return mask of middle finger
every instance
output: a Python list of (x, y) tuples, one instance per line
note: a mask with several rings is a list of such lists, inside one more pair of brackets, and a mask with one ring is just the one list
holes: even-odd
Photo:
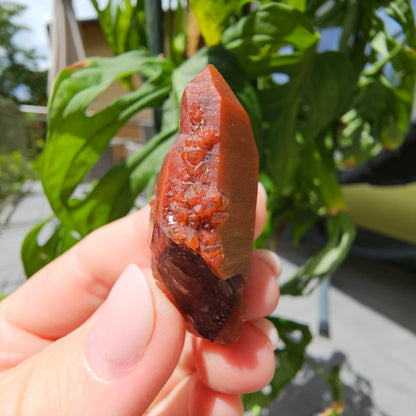
[(247, 307), (247, 313), (246, 320), (250, 321), (265, 317), (273, 313), (277, 306), (280, 292), (277, 280), (281, 272), (281, 263), (279, 257), (272, 251), (260, 249), (262, 250), (254, 250), (252, 256), (250, 277), (247, 285), (244, 289), (244, 296)]

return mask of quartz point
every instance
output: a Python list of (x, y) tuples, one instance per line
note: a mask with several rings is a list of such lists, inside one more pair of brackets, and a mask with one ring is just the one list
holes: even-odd
[(230, 345), (238, 339), (244, 322), (246, 311), (242, 289), (248, 280), (253, 241), (258, 177), (258, 154), (248, 115), (226, 82), (214, 66), (209, 65), (185, 88), (180, 105), (180, 125), (179, 134), (166, 157), (158, 177), (151, 203), (151, 218), (150, 245), (152, 253), (152, 269), (157, 283), (184, 316), (188, 330), (217, 344)]

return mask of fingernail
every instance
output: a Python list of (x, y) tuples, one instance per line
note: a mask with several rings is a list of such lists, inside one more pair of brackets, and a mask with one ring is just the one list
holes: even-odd
[(274, 252), (270, 250), (262, 249), (257, 249), (252, 253), (265, 262), (271, 269), (273, 273), (276, 277), (279, 277), (281, 273), (282, 267), (281, 261), (279, 256)]
[(115, 284), (103, 306), (101, 312), (89, 338), (87, 349), (87, 359), (91, 368), (98, 377), (109, 379), (119, 379), (125, 375), (138, 364), (152, 335), (154, 319), (154, 306), (151, 293), (144, 276), (140, 269), (132, 263), (123, 272)]
[(276, 350), (278, 346), (279, 342), (279, 337), (277, 329), (275, 327), (271, 321), (265, 318), (261, 319), (249, 322), (261, 330), (268, 338), (272, 346), (273, 350)]
[(268, 199), (267, 193), (262, 183), (260, 181), (258, 184), (258, 192), (261, 196), (262, 197), (264, 202), (267, 203), (267, 197)]

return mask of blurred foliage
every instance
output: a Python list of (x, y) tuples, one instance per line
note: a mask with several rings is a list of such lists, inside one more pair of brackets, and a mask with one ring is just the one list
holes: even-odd
[(27, 29), (26, 27), (14, 23), (14, 19), (25, 10), (25, 6), (9, 2), (3, 2), (0, 5), (0, 96), (8, 97), (21, 104), (25, 103), (37, 105), (46, 103), (46, 89), (47, 71), (41, 71), (38, 67), (38, 59), (40, 58), (36, 53), (34, 49), (27, 49), (17, 45), (14, 38), (16, 34)]
[(0, 208), (12, 198), (17, 197), (22, 194), (22, 187), (25, 182), (29, 180), (38, 179), (39, 175), (38, 166), (39, 160), (31, 161), (19, 151), (15, 151), (10, 153), (0, 153)]

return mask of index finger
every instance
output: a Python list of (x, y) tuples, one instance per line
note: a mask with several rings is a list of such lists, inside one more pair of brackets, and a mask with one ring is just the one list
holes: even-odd
[[(79, 243), (31, 277), (26, 283), (2, 302), (0, 308), (3, 318), (13, 325), (26, 331), (35, 334), (44, 339), (55, 340), (69, 333), (86, 321), (104, 301), (118, 277), (128, 264), (133, 263), (142, 268), (150, 267), (151, 255), (148, 243), (148, 233), (150, 209), (148, 205), (140, 211), (104, 226), (90, 234)], [(264, 191), (259, 191), (257, 200), (256, 233), (258, 234), (264, 225), (266, 213)]]
[(94, 231), (73, 247), (32, 276), (25, 284), (5, 299), (0, 304), (2, 316), (14, 325), (43, 338), (54, 340), (63, 336), (75, 329), (87, 319), (100, 305), (106, 298), (117, 278), (129, 263), (134, 263), (141, 267), (150, 267), (150, 252), (147, 242), (148, 219), (150, 210), (147, 206), (140, 211), (104, 226)]

